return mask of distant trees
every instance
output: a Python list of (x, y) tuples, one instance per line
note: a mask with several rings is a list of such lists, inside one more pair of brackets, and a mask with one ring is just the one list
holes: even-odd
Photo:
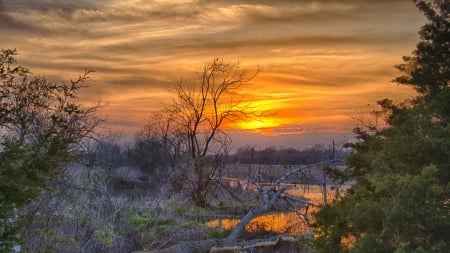
[(389, 98), (379, 102), (380, 109), (379, 114), (385, 117), (388, 127), (381, 129), (354, 129), (359, 141), (349, 145), (354, 151), (347, 159), (348, 169), (343, 173), (337, 172), (342, 180), (354, 180), (355, 184), (345, 197), (331, 204), (323, 206), (316, 215), (316, 245), (319, 252), (450, 252), (450, 243), (448, 235), (450, 228), (449, 208), (450, 198), (450, 86), (450, 32), (449, 1), (414, 1), (417, 6), (428, 19), (428, 23), (420, 29), (421, 40), (412, 56), (404, 57), (404, 63), (397, 66), (402, 75), (393, 80), (398, 83), (413, 86), (418, 92), (418, 96), (399, 104), (394, 104)]
[(83, 139), (93, 133), (96, 126), (100, 123), (100, 119), (95, 116), (98, 106), (84, 107), (78, 103), (78, 91), (85, 87), (83, 84), (88, 77), (89, 71), (68, 83), (58, 83), (50, 81), (43, 77), (33, 76), (27, 68), (18, 65), (14, 57), (16, 50), (0, 50), (0, 57), (0, 215), (0, 248), (8, 248), (10, 243), (16, 239), (16, 226), (18, 222), (18, 209), (39, 196), (46, 187), (48, 181), (60, 175), (62, 166), (76, 160), (82, 148), (80, 144)]
[(169, 147), (166, 145), (165, 138), (160, 132), (156, 132), (152, 129), (150, 125), (147, 126), (138, 133), (137, 133), (133, 144), (130, 148), (128, 153), (130, 164), (154, 176), (159, 176), (164, 177), (171, 169), (174, 165), (174, 161), (171, 159)]
[[(322, 144), (317, 144), (310, 147), (301, 149), (289, 148), (268, 147), (261, 149), (256, 149), (249, 146), (238, 148), (235, 153), (228, 157), (228, 162), (233, 163), (254, 164), (277, 165), (301, 165), (317, 163), (332, 159), (333, 151), (331, 146), (328, 147)], [(346, 150), (338, 149), (335, 153), (337, 159), (343, 160), (347, 154)]]
[(182, 161), (187, 148), (186, 138), (180, 128), (172, 122), (173, 116), (164, 109), (154, 114), (152, 119), (136, 134), (132, 147), (130, 147), (128, 157), (132, 164), (156, 178), (162, 183), (174, 183), (173, 180), (178, 174), (177, 167), (181, 160)]

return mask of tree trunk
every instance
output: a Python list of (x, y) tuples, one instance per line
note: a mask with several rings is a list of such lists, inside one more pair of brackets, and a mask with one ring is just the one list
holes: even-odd
[(207, 193), (205, 185), (201, 180), (198, 180), (198, 181), (193, 190), (192, 195), (193, 200), (196, 205), (203, 208), (209, 206), (209, 204), (207, 198)]

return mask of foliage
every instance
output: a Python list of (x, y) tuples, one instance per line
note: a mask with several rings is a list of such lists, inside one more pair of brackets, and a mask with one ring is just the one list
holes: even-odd
[(52, 82), (42, 77), (37, 76), (33, 77), (28, 69), (18, 65), (14, 57), (16, 54), (16, 50), (0, 50), (0, 57), (0, 214), (0, 242), (14, 241), (16, 236), (16, 228), (18, 216), (12, 215), (20, 208), (40, 195), (46, 187), (48, 180), (60, 175), (62, 166), (76, 159), (80, 149), (78, 145), (82, 139), (91, 134), (99, 122), (94, 114), (99, 106), (83, 107), (77, 103), (79, 90), (85, 87), (83, 83), (88, 77), (89, 71), (75, 80), (71, 80), (69, 84)]
[(170, 125), (162, 113), (156, 115), (154, 120), (145, 125), (143, 129), (136, 134), (134, 142), (132, 146), (128, 151), (131, 164), (148, 173), (162, 181), (170, 175), (171, 170), (179, 159), (180, 151), (181, 139), (178, 135), (175, 130), (171, 129), (167, 129)]
[(207, 232), (206, 237), (208, 239), (222, 239), (227, 237), (229, 233), (230, 232), (222, 229), (211, 229)]
[(449, 209), (450, 183), (450, 105), (449, 68), (450, 36), (449, 5), (447, 1), (415, 1), (417, 6), (427, 17), (429, 22), (419, 31), (422, 39), (411, 57), (404, 57), (404, 63), (398, 66), (403, 75), (395, 79), (397, 83), (415, 86), (419, 96), (397, 105), (387, 98), (379, 102), (380, 114), (385, 116), (389, 127), (382, 129), (355, 129), (359, 142), (348, 145), (355, 151), (346, 159), (350, 168), (340, 175), (342, 180), (354, 180), (355, 184), (345, 197), (331, 204), (323, 206), (316, 216), (315, 228), (317, 236), (315, 243), (319, 252), (450, 252), (448, 233), (450, 229)]
[(113, 246), (119, 235), (117, 232), (115, 232), (112, 224), (107, 224), (103, 229), (99, 229), (95, 231), (95, 233), (99, 240), (105, 247), (109, 248), (113, 247)]
[(208, 210), (204, 207), (200, 207), (200, 206), (186, 204), (181, 207), (176, 209), (175, 212), (179, 214), (189, 214), (194, 213), (196, 214), (205, 212)]
[(161, 240), (162, 238), (166, 238), (173, 235), (177, 232), (181, 231), (184, 228), (188, 228), (187, 229), (201, 226), (193, 221), (182, 223), (177, 222), (174, 218), (152, 218), (137, 216), (133, 216), (128, 219), (130, 226), (131, 230), (134, 234), (134, 240), (136, 240), (138, 247), (144, 247), (149, 244), (149, 242)]

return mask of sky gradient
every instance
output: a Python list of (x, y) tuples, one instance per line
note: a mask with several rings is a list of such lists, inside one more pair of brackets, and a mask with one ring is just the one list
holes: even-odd
[(0, 0), (0, 48), (17, 48), (19, 62), (32, 70), (34, 74), (44, 75), (50, 79), (64, 81), (75, 78), (86, 69), (95, 69), (89, 81), (91, 87), (82, 93), (82, 101), (88, 103), (99, 99), (110, 102), (100, 113), (113, 129), (133, 133), (141, 129), (154, 112), (171, 100), (170, 90), (179, 80), (194, 80), (204, 65), (218, 57), (227, 62), (237, 62), (251, 72), (259, 68), (260, 72), (241, 92), (257, 109), (275, 112), (268, 118), (253, 122), (238, 122), (230, 132), (238, 145), (271, 146), (302, 146), (348, 135), (357, 123), (351, 117), (371, 109), (377, 100), (387, 97), (401, 99), (413, 95), (412, 90), (389, 82), (398, 74), (393, 65), (401, 63), (401, 57), (410, 54), (419, 40), (417, 32), (425, 20), (410, 0), (404, 0), (282, 1), (219, 0), (179, 1), (103, 0)]

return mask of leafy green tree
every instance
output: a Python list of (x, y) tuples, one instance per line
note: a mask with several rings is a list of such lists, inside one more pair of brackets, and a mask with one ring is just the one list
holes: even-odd
[(420, 29), (421, 40), (412, 56), (404, 57), (404, 63), (396, 66), (403, 74), (393, 80), (398, 83), (413, 86), (419, 94), (414, 98), (395, 105), (389, 98), (378, 102), (381, 109), (375, 114), (384, 116), (388, 126), (382, 129), (354, 129), (359, 141), (349, 145), (354, 151), (347, 159), (348, 169), (341, 173), (337, 172), (333, 174), (342, 180), (353, 180), (355, 183), (346, 196), (330, 204), (324, 206), (316, 214), (315, 230), (317, 235), (315, 242), (318, 252), (450, 252), (449, 236), (450, 226), (449, 212), (450, 196), (449, 172), (450, 168), (450, 43), (450, 2), (437, 0), (433, 1), (414, 1), (417, 6), (428, 19), (428, 23)]
[(47, 181), (57, 176), (61, 175), (63, 166), (75, 160), (81, 149), (81, 140), (91, 134), (100, 121), (95, 115), (98, 106), (85, 107), (77, 103), (79, 89), (84, 88), (83, 83), (88, 77), (89, 71), (70, 83), (57, 83), (49, 81), (45, 77), (33, 76), (28, 69), (17, 64), (15, 58), (16, 50), (2, 50), (0, 52), (0, 213), (0, 249), (6, 249), (11, 242), (16, 240), (19, 224), (20, 208), (39, 196), (46, 189)]

